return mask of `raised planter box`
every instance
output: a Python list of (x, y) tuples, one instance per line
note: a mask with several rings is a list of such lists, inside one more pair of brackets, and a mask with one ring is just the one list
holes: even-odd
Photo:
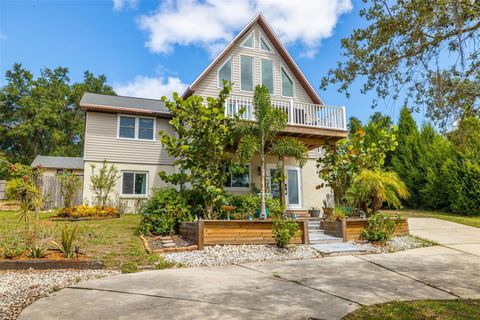
[(87, 260), (65, 259), (58, 260), (44, 259), (33, 259), (31, 260), (0, 260), (0, 270), (26, 270), (31, 268), (34, 269), (44, 270), (47, 269), (102, 269), (104, 264), (99, 260)]
[[(259, 220), (255, 221), (241, 220), (201, 220), (193, 222), (185, 222), (180, 225), (180, 235), (186, 240), (197, 243), (198, 249), (202, 249), (207, 245), (227, 245), (231, 244), (235, 245), (246, 244), (276, 244), (272, 234), (273, 220)], [(297, 221), (299, 227), (296, 233), (292, 238), (290, 243), (299, 244), (308, 244), (308, 225), (307, 221)]]
[[(324, 229), (326, 234), (343, 238), (344, 241), (359, 240), (363, 229), (367, 228), (368, 224), (368, 219), (342, 219), (344, 220), (328, 221), (322, 221), (321, 224), (322, 229)], [(402, 218), (394, 233), (394, 236), (401, 236), (409, 234), (408, 220), (406, 218)]]

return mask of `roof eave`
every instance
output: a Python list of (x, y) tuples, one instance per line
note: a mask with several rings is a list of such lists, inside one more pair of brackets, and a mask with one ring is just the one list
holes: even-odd
[(93, 111), (111, 113), (120, 113), (151, 116), (165, 118), (171, 118), (171, 114), (169, 112), (165, 112), (152, 110), (134, 108), (118, 107), (114, 107), (112, 106), (81, 103), (80, 106), (83, 110), (88, 111)]

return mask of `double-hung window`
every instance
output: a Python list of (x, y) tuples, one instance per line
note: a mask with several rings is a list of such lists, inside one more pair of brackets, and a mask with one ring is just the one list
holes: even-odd
[(241, 172), (229, 172), (228, 168), (226, 169), (227, 175), (227, 179), (225, 183), (225, 187), (236, 188), (246, 188), (250, 187), (250, 176), (249, 172), (251, 168), (247, 165)]
[(147, 178), (148, 176), (146, 172), (134, 172), (126, 171), (122, 173), (122, 195), (130, 195), (145, 196), (147, 193)]
[(154, 140), (155, 122), (154, 118), (134, 117), (121, 115), (123, 116), (119, 116), (119, 120), (118, 137), (121, 138), (131, 139), (150, 140)]
[(266, 86), (268, 89), (270, 94), (274, 94), (274, 77), (273, 73), (274, 67), (274, 63), (272, 60), (262, 59), (261, 62), (261, 66), (262, 84)]
[(241, 90), (244, 91), (253, 91), (253, 57), (241, 55), (240, 57), (240, 61), (241, 85)]

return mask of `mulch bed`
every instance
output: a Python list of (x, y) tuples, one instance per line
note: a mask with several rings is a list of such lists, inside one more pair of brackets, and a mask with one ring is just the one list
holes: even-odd
[(156, 236), (154, 237), (150, 236), (146, 236), (140, 235), (141, 238), (144, 244), (144, 246), (147, 252), (153, 253), (175, 252), (196, 250), (199, 248), (194, 244), (185, 240), (179, 236), (175, 235), (171, 236)]
[(49, 218), (49, 220), (54, 221), (79, 221), (98, 220), (106, 220), (115, 219), (120, 217), (120, 215), (116, 214), (118, 215), (103, 217), (94, 216), (90, 217), (64, 217), (54, 216)]

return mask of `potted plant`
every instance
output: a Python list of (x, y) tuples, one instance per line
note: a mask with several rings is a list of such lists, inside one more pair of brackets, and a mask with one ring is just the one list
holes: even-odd
[(308, 211), (311, 217), (320, 217), (321, 210), (317, 207), (313, 206), (315, 207), (311, 207)]

